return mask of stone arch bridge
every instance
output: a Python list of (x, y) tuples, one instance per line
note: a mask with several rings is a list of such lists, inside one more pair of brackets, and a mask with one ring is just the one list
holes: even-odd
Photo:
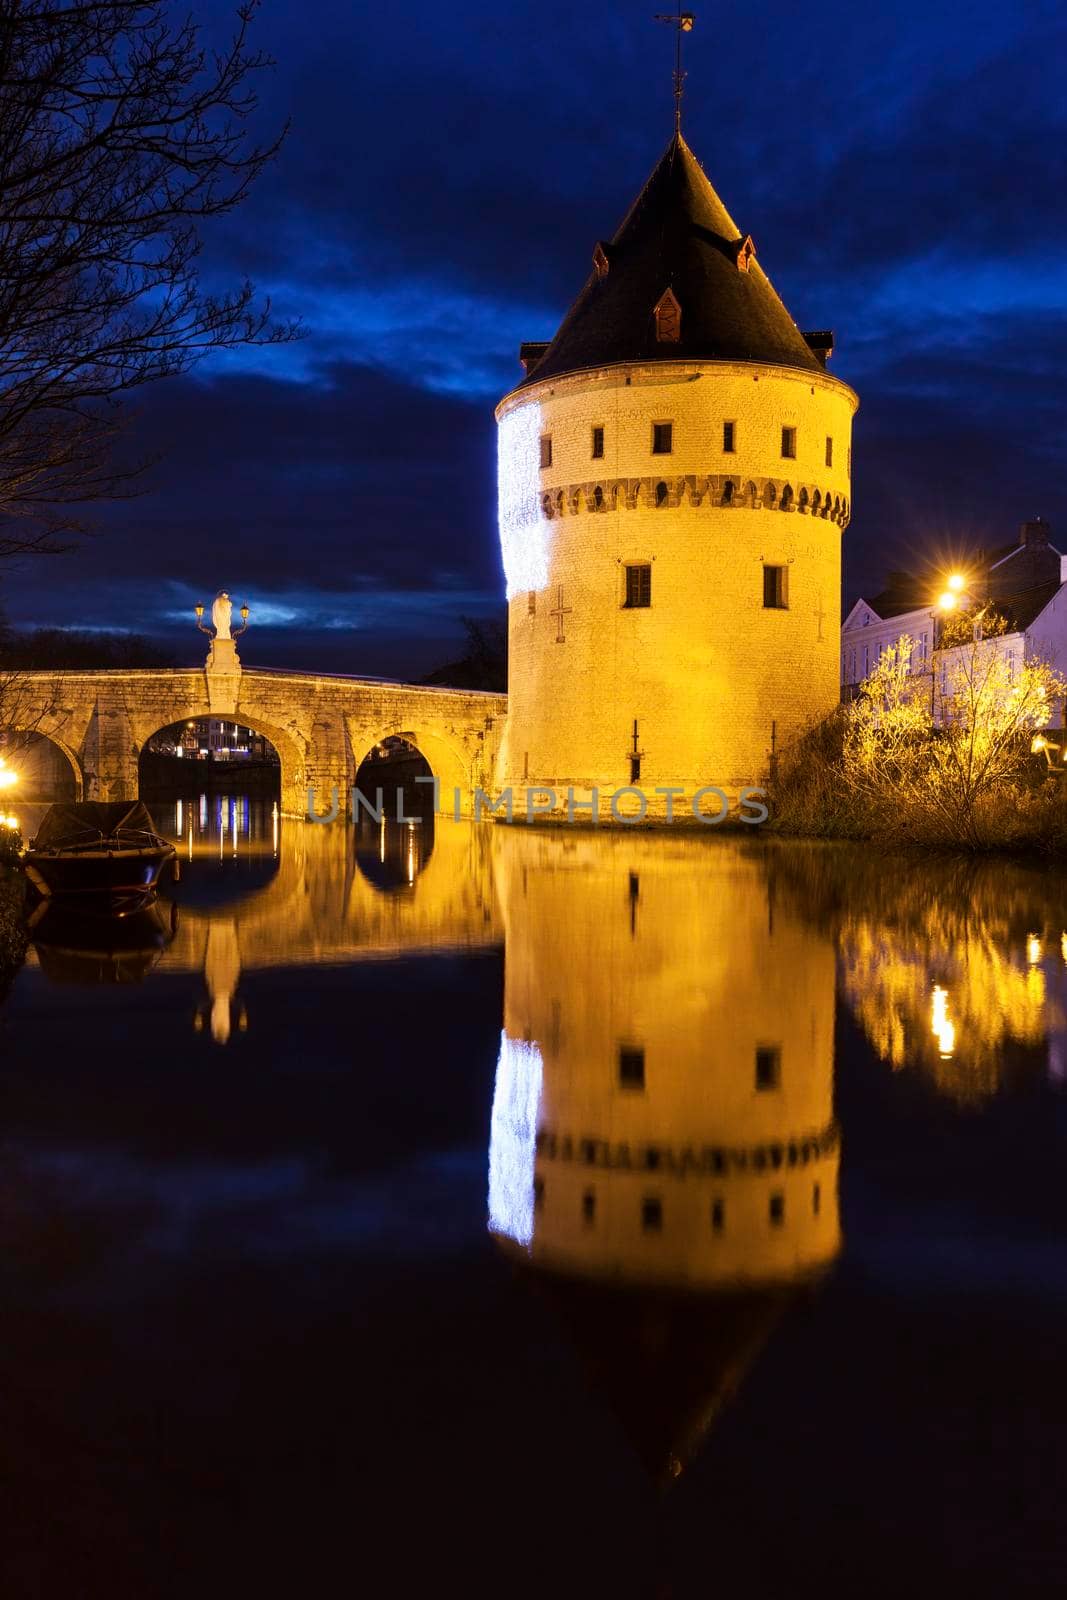
[(20, 673), (10, 694), (9, 726), (36, 731), (58, 746), (70, 765), (79, 799), (136, 799), (140, 753), (159, 729), (198, 717), (223, 717), (238, 721), (271, 740), (281, 762), (281, 810), (296, 817), (306, 814), (309, 788), (315, 790), (319, 812), (329, 809), (331, 790), (350, 787), (363, 759), (381, 739), (398, 734), (417, 746), (440, 783), (442, 808), (454, 810), (453, 790), (460, 791), (460, 815), (470, 815), (475, 786), (490, 787), (508, 700), (501, 694), (417, 686), (374, 679), (242, 667), (231, 654), (232, 670), (215, 670), (210, 659), (204, 669), (157, 669)]

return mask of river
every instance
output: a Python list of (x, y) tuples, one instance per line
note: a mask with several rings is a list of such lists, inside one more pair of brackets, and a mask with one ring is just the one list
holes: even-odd
[(152, 916), (123, 930), (41, 915), (0, 1010), (1, 1487), (5, 1597), (401, 1594), (705, 1596), (725, 1585), (742, 1593), (1053, 1592), (1067, 1578), (1067, 1385), (1067, 903), (1060, 869), (885, 857), (871, 849), (740, 838), (419, 822), (320, 826), (280, 818), (262, 797), (196, 796), (152, 808), (179, 848), (180, 875)]

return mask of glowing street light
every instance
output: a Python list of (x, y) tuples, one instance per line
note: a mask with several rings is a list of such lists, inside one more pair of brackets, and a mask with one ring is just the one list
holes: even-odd
[(958, 605), (958, 599), (956, 594), (947, 590), (939, 596), (937, 604), (940, 610), (947, 613), (956, 609)]
[(966, 582), (965, 576), (959, 573), (953, 573), (947, 580), (948, 588), (955, 593), (958, 594), (964, 589)]
[(0, 757), (0, 789), (8, 789), (14, 786), (18, 781), (18, 773), (12, 769), (8, 767), (3, 757)]

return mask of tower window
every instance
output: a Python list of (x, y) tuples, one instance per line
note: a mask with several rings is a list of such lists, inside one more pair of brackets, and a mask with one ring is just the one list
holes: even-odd
[(534, 1181), (534, 1202), (535, 1210), (539, 1211), (543, 1208), (545, 1192), (544, 1178), (537, 1176)]
[(827, 436), (825, 450), (825, 463), (828, 468), (833, 466), (833, 440), (831, 436)]
[(780, 1191), (775, 1191), (770, 1195), (769, 1204), (769, 1220), (773, 1226), (780, 1226), (784, 1222), (785, 1214), (785, 1195)]
[(533, 616), (536, 612), (536, 591), (528, 591), (528, 613)]
[(813, 1214), (820, 1214), (821, 1198), (821, 1190), (820, 1185), (817, 1181), (813, 1186), (812, 1202), (813, 1204)]
[(723, 449), (724, 453), (735, 453), (735, 438), (736, 426), (734, 421), (724, 421), (723, 426)]
[(591, 455), (593, 459), (600, 459), (604, 457), (604, 427), (601, 425), (597, 425), (592, 428), (592, 442)]
[(542, 435), (540, 438), (540, 465), (541, 469), (551, 468), (552, 464), (552, 439), (550, 435)]
[(781, 454), (783, 458), (796, 458), (796, 427), (782, 427)]
[(653, 423), (652, 430), (652, 453), (659, 455), (671, 454), (673, 447), (673, 424), (669, 422)]
[(625, 569), (626, 584), (624, 608), (646, 608), (651, 606), (651, 564), (628, 564)]
[(657, 1197), (646, 1197), (642, 1200), (641, 1219), (644, 1231), (658, 1231), (662, 1230), (663, 1216), (662, 1201)]
[(644, 1090), (645, 1085), (645, 1053), (643, 1047), (627, 1045), (619, 1045), (618, 1079), (621, 1088)]
[(765, 564), (763, 570), (763, 607), (769, 609), (786, 609), (788, 605), (787, 580), (788, 570), (785, 566)]
[(594, 1190), (588, 1189), (582, 1194), (582, 1220), (587, 1225), (592, 1225), (595, 1220), (596, 1206), (596, 1198)]
[(781, 1075), (781, 1047), (777, 1045), (761, 1045), (756, 1048), (755, 1071), (755, 1086), (757, 1091), (775, 1090), (780, 1087)]
[(679, 302), (671, 290), (667, 289), (654, 307), (656, 338), (658, 342), (679, 342), (681, 334), (681, 308)]
[(721, 1198), (717, 1198), (712, 1202), (711, 1213), (711, 1224), (713, 1232), (722, 1232), (724, 1224), (724, 1202)]

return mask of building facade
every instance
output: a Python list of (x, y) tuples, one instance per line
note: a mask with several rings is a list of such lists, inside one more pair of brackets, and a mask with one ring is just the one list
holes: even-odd
[[(959, 599), (960, 611), (978, 616), (988, 605), (1004, 620), (1004, 632), (982, 640), (983, 648), (1006, 658), (1010, 672), (1027, 660), (1043, 660), (1062, 672), (1067, 671), (1067, 557), (1053, 544), (1049, 525), (1039, 518), (1022, 524), (1017, 541), (981, 555), (970, 564)], [(911, 673), (931, 678), (932, 702), (936, 702), (936, 688), (952, 677), (953, 661), (961, 657), (966, 647), (942, 648), (940, 630), (943, 619), (936, 604), (948, 574), (932, 575), (925, 579), (898, 575), (898, 583), (870, 600), (860, 598), (847, 614), (841, 629), (841, 698), (852, 699), (886, 652), (907, 637), (912, 641)], [(1063, 706), (1055, 705), (1053, 725), (1063, 726)]]
[(500, 531), (509, 605), (509, 711), (500, 771), (502, 784), (552, 789), (562, 807), (569, 788), (578, 800), (636, 785), (653, 801), (655, 788), (718, 785), (732, 795), (765, 777), (773, 749), (837, 703), (841, 537), (850, 515), (851, 422), (858, 403), (853, 391), (826, 372), (830, 334), (801, 334), (761, 269), (751, 237), (741, 235), (682, 138), (676, 135), (613, 239), (596, 245), (591, 275), (551, 344), (522, 346), (527, 376), (498, 406)]

